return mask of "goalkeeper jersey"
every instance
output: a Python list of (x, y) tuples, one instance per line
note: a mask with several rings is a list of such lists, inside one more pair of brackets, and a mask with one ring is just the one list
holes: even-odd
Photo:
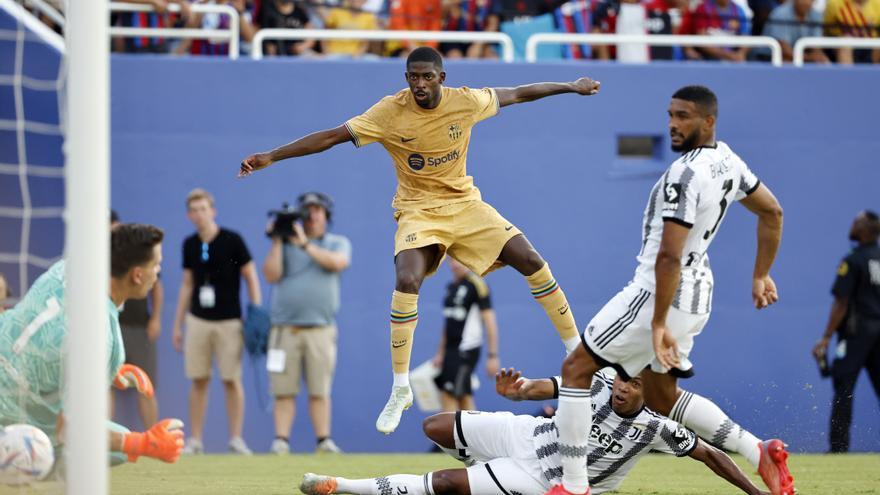
[[(64, 310), (65, 306), (65, 261), (59, 261), (37, 279), (22, 300), (10, 310), (0, 314), (0, 426), (22, 422), (32, 424), (42, 429), (55, 441), (55, 421), (62, 408), (64, 381), (64, 360), (66, 356), (67, 332)], [(111, 383), (125, 358), (118, 318), (118, 309), (108, 297), (107, 356), (107, 386)]]

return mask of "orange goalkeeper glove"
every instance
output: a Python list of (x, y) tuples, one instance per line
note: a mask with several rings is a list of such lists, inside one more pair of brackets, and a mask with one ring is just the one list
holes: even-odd
[(154, 389), (151, 381), (148, 375), (140, 368), (134, 365), (128, 364), (123, 364), (120, 368), (113, 382), (113, 386), (121, 391), (133, 387), (135, 387), (140, 394), (150, 398), (154, 397)]
[(168, 463), (174, 463), (180, 457), (184, 444), (183, 422), (178, 419), (163, 419), (144, 433), (132, 432), (124, 434), (122, 452), (128, 455), (129, 462), (136, 462), (139, 456), (145, 456), (161, 460)]

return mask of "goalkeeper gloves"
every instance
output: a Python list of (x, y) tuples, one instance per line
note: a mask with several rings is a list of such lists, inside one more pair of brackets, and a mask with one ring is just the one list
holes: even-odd
[(168, 463), (174, 463), (180, 457), (184, 444), (183, 422), (178, 419), (163, 419), (144, 433), (134, 432), (124, 434), (122, 452), (128, 455), (129, 462), (136, 462), (139, 456), (145, 456), (161, 460)]
[(140, 394), (150, 398), (154, 397), (154, 389), (151, 381), (148, 375), (140, 368), (134, 365), (128, 364), (123, 364), (120, 368), (113, 382), (113, 386), (121, 391), (133, 387), (135, 387)]

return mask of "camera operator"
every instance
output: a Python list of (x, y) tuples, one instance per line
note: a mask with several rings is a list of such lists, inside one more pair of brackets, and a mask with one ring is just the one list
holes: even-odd
[(277, 454), (289, 453), (289, 437), (295, 414), (295, 398), (299, 391), (302, 370), (309, 394), (309, 412), (317, 439), (317, 452), (341, 452), (330, 437), (331, 410), (330, 393), (337, 354), (335, 316), (339, 307), (339, 289), (340, 273), (349, 266), (351, 253), (350, 241), (346, 237), (326, 232), (332, 214), (332, 199), (321, 192), (308, 192), (299, 196), (296, 207), (276, 211), (267, 231), (273, 242), (262, 268), (268, 282), (276, 285), (272, 294), (271, 309), (272, 330), (270, 334), (267, 364), (273, 394), (275, 398), (274, 415), (276, 436), (270, 450)]

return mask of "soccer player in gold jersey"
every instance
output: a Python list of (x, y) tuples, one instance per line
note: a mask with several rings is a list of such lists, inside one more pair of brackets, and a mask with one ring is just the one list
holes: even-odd
[(501, 107), (566, 93), (590, 96), (599, 92), (599, 82), (585, 77), (569, 83), (540, 83), (508, 88), (454, 88), (442, 86), (446, 76), (441, 55), (432, 48), (422, 47), (413, 51), (407, 59), (405, 76), (409, 88), (385, 97), (364, 113), (335, 128), (316, 132), (270, 151), (249, 156), (242, 161), (239, 176), (246, 176), (281, 160), (322, 152), (338, 144), (352, 141), (357, 148), (377, 141), (383, 145), (395, 164), (399, 186), (392, 204), (398, 225), (395, 242), (396, 285), (391, 302), (391, 350), (394, 379), (391, 395), (375, 425), (379, 431), (388, 434), (396, 429), (403, 411), (413, 404), (408, 377), (413, 336), (418, 318), (417, 304), (419, 289), (424, 279), (435, 272), (447, 253), (480, 276), (504, 265), (510, 265), (525, 277), (534, 297), (545, 310), (569, 352), (579, 345), (579, 333), (569, 305), (546, 263), (521, 232), (484, 201), (465, 169), (472, 126), (496, 114)]

